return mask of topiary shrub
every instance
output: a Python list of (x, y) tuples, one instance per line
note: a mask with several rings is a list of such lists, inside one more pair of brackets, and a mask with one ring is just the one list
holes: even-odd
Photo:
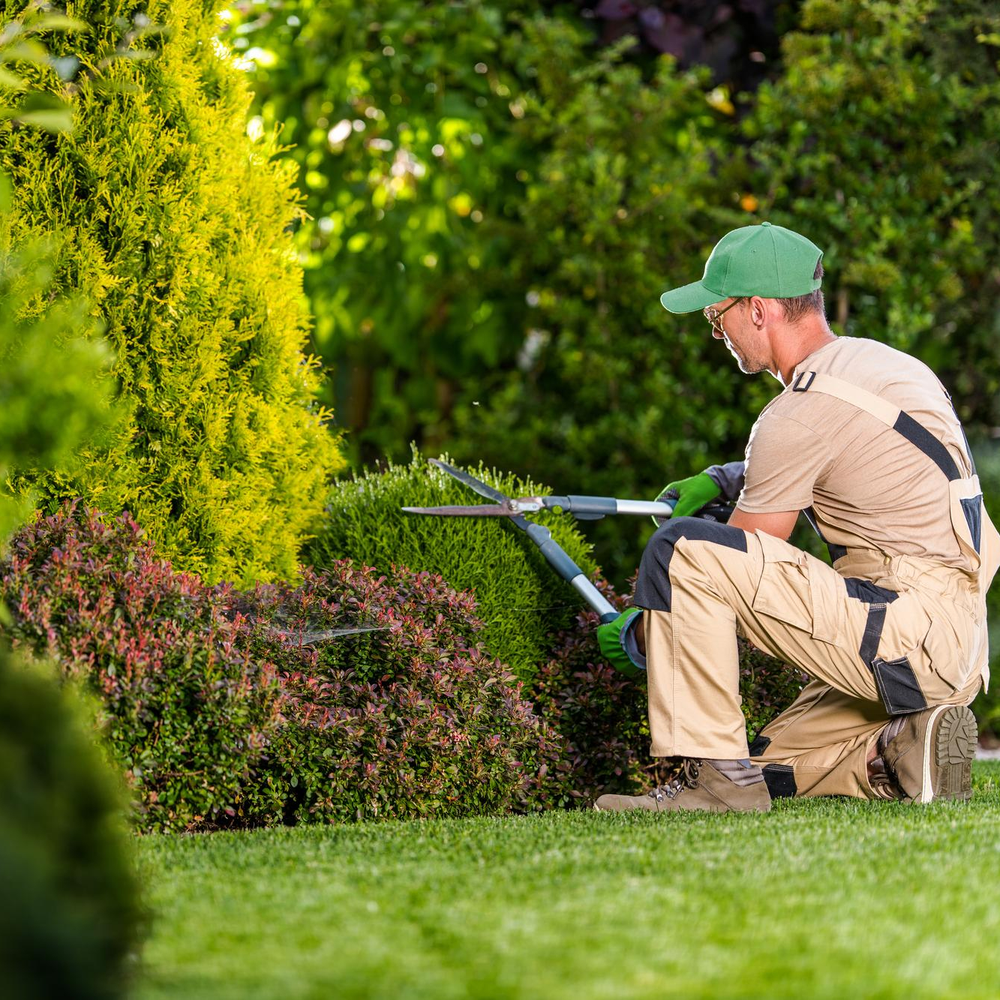
[[(348, 558), (386, 572), (394, 565), (413, 567), (439, 574), (453, 587), (474, 592), (483, 625), (478, 639), (523, 680), (528, 680), (550, 652), (553, 634), (569, 626), (583, 599), (555, 574), (533, 543), (504, 517), (438, 517), (403, 513), (401, 506), (472, 505), (489, 502), (421, 458), (415, 449), (409, 465), (388, 464), (383, 470), (367, 471), (334, 485), (324, 522), (305, 555), (316, 568), (326, 567), (334, 560)], [(582, 570), (592, 576), (597, 570), (590, 555), (590, 548), (570, 516), (544, 513), (531, 518), (545, 525)], [(470, 469), (472, 474), (512, 497), (552, 493), (549, 488), (479, 467)]]
[(61, 691), (53, 678), (15, 661), (5, 643), (0, 643), (0, 942), (0, 991), (7, 998), (73, 997), (82, 1000), (102, 1000), (125, 995), (127, 962), (139, 941), (141, 926), (137, 878), (123, 823), (125, 803), (92, 739), (91, 726), (74, 691)]
[[(320, 512), (331, 474), (343, 465), (313, 394), (319, 383), (315, 362), (303, 354), (308, 320), (303, 302), (302, 273), (287, 228), (300, 214), (293, 164), (280, 162), (273, 136), (247, 137), (245, 116), (250, 97), (243, 75), (215, 43), (215, 5), (197, 0), (76, 0), (70, 11), (92, 28), (49, 42), (55, 61), (16, 64), (31, 88), (67, 97), (76, 125), (65, 135), (44, 134), (0, 119), (0, 166), (15, 184), (11, 229), (17, 239), (31, 240), (55, 230), (60, 234), (52, 293), (82, 292), (103, 322), (117, 358), (114, 368), (124, 419), (111, 441), (81, 449), (78, 470), (60, 475), (24, 469), (19, 485), (35, 484), (51, 513), (62, 499), (80, 496), (112, 513), (130, 510), (168, 557), (209, 581), (265, 579), (294, 574), (301, 539)], [(24, 14), (31, 0), (13, 0), (0, 8), (0, 31)], [(70, 85), (57, 74), (66, 64), (83, 67)], [(15, 112), (26, 97), (14, 93), (10, 100)]]
[(23, 647), (58, 660), (66, 678), (80, 681), (98, 697), (102, 722), (110, 747), (139, 800), (138, 826), (145, 830), (207, 829), (249, 822), (244, 791), (278, 722), (278, 689), (272, 666), (252, 659), (240, 642), (241, 621), (227, 618), (229, 587), (209, 588), (194, 576), (174, 572), (169, 562), (158, 559), (151, 541), (127, 514), (111, 520), (73, 505), (22, 528), (11, 540), (9, 556), (0, 565), (0, 598), (10, 611), (9, 634)]
[[(343, 559), (319, 573), (306, 571), (301, 586), (261, 586), (241, 599), (237, 607), (253, 623), (253, 657), (278, 664), (283, 681), (285, 722), (269, 748), (270, 772), (263, 786), (262, 815), (277, 797), (285, 801), (280, 819), (290, 823), (365, 819), (479, 815), (535, 807), (551, 798), (538, 792), (552, 781), (548, 774), (559, 753), (559, 741), (522, 695), (522, 686), (498, 660), (476, 643), (482, 629), (472, 597), (452, 589), (437, 575), (400, 569), (383, 576)], [(338, 629), (369, 626), (378, 630), (356, 634), (337, 634)]]

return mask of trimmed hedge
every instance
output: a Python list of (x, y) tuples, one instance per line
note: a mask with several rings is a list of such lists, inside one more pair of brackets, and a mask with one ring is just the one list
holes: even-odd
[[(387, 573), (394, 565), (416, 567), (442, 575), (451, 586), (474, 593), (482, 622), (481, 642), (526, 682), (550, 653), (553, 634), (569, 625), (583, 602), (575, 590), (557, 576), (533, 543), (504, 517), (440, 517), (403, 513), (401, 506), (477, 505), (488, 501), (424, 460), (414, 448), (411, 463), (367, 471), (334, 485), (324, 522), (306, 552), (306, 559), (319, 569), (335, 560), (349, 558)], [(544, 513), (531, 517), (551, 530), (554, 538), (589, 576), (597, 572), (588, 545), (571, 515)], [(469, 467), (472, 474), (512, 497), (552, 494), (549, 488), (481, 467)]]
[[(53, 56), (83, 67), (71, 86), (58, 77), (60, 62), (19, 65), (31, 87), (70, 98), (75, 124), (72, 132), (53, 136), (0, 120), (0, 167), (14, 182), (12, 230), (18, 239), (32, 240), (56, 230), (60, 235), (52, 291), (82, 293), (103, 322), (117, 358), (113, 369), (125, 418), (111, 441), (81, 449), (79, 470), (57, 474), (25, 469), (19, 485), (36, 485), (51, 513), (62, 499), (80, 496), (114, 514), (128, 508), (178, 567), (199, 572), (207, 581), (270, 579), (295, 573), (300, 543), (321, 510), (330, 478), (343, 464), (314, 394), (320, 382), (315, 361), (304, 354), (308, 321), (302, 290), (302, 273), (287, 228), (301, 213), (292, 164), (278, 159), (274, 136), (247, 137), (245, 115), (251, 97), (243, 73), (215, 46), (215, 5), (196, 0), (76, 0), (71, 13), (89, 22), (91, 31), (49, 40)], [(0, 31), (27, 9), (30, 0), (12, 0), (0, 12)], [(134, 51), (113, 59), (126, 35)], [(47, 304), (38, 299), (32, 317)]]
[(126, 995), (128, 961), (139, 942), (143, 924), (134, 861), (125, 832), (125, 799), (94, 743), (91, 723), (75, 691), (61, 690), (47, 670), (17, 662), (4, 641), (0, 641), (0, 942), (0, 991), (7, 998), (73, 997), (82, 1000), (103, 1000)]

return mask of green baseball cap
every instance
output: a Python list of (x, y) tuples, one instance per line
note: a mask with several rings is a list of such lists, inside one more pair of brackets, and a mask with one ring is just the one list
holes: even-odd
[(817, 264), (823, 255), (822, 251), (808, 239), (788, 229), (765, 222), (759, 225), (747, 226), (728, 232), (715, 246), (706, 262), (703, 279), (665, 292), (660, 297), (661, 304), (671, 313), (688, 313), (700, 310), (727, 297), (745, 297), (790, 298), (807, 294), (819, 288), (822, 280), (813, 277)]

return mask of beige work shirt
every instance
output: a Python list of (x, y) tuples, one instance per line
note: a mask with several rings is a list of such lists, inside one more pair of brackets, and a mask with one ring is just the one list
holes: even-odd
[(762, 410), (751, 433), (746, 452), (745, 484), (736, 506), (747, 513), (771, 513), (812, 508), (821, 531), (832, 527), (836, 540), (851, 547), (876, 548), (888, 554), (918, 556), (967, 571), (975, 569), (961, 551), (951, 524), (948, 482), (935, 463), (899, 433), (853, 405), (821, 392), (793, 392), (791, 387), (797, 374), (812, 371), (834, 376), (872, 392), (904, 410), (946, 446), (964, 476), (971, 473), (962, 431), (949, 399), (936, 375), (922, 361), (870, 339), (840, 337), (806, 357), (795, 369), (790, 385)]

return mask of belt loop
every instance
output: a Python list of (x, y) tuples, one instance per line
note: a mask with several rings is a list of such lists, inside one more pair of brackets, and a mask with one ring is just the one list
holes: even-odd
[[(802, 392), (807, 391), (812, 384), (816, 376), (816, 372), (812, 371), (808, 372), (803, 372), (798, 375), (792, 385), (792, 392)], [(808, 382), (802, 385), (804, 377), (809, 376)]]

